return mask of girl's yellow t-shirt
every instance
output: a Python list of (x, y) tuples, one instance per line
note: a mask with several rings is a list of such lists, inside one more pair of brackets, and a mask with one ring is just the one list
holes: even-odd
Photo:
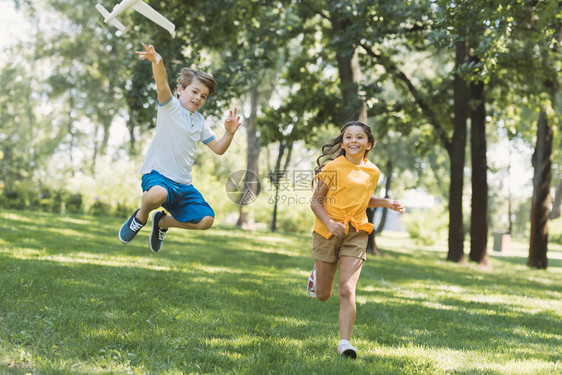
[[(327, 163), (319, 174), (315, 177), (321, 180), (329, 188), (323, 206), (326, 212), (332, 219), (345, 225), (345, 234), (348, 234), (350, 223), (357, 231), (362, 230), (368, 233), (372, 232), (374, 226), (368, 220), (366, 213), (369, 201), (375, 190), (380, 176), (380, 170), (369, 160), (363, 159), (361, 164), (357, 165), (352, 163), (345, 156), (341, 156)], [(314, 231), (328, 239), (333, 235), (319, 218), (315, 217)]]

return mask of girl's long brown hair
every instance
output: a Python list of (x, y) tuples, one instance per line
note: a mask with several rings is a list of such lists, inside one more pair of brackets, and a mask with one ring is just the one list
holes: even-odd
[[(372, 143), (374, 148), (376, 141), (368, 125), (360, 121), (351, 121), (346, 123), (341, 127), (339, 135), (322, 146), (322, 153), (316, 160), (317, 165), (314, 170), (316, 176), (322, 170), (326, 163), (340, 156), (345, 155), (345, 150), (341, 148), (341, 145), (345, 131), (349, 126), (358, 126), (362, 127), (367, 136), (368, 142)], [(369, 150), (366, 150), (363, 157), (367, 157)]]

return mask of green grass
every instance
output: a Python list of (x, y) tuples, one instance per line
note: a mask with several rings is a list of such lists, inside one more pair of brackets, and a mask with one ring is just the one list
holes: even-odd
[(559, 374), (562, 370), (562, 247), (549, 246), (550, 263), (546, 272), (525, 267), (526, 244), (513, 242), (510, 256), (491, 254), (491, 268), (483, 269), (471, 264), (462, 265), (445, 262), (444, 246), (421, 248), (402, 235), (387, 233), (376, 240), (386, 255), (369, 257), (358, 285), (358, 312), (353, 339), (361, 354), (356, 362), (338, 357), (337, 295), (325, 303), (308, 299), (304, 286), (313, 262), (309, 255), (311, 236), (244, 232), (223, 226), (204, 232), (170, 231), (160, 255), (148, 251), (148, 227), (129, 245), (121, 245), (116, 236), (122, 220), (81, 215), (66, 217), (49, 214), (3, 210), (0, 217), (0, 373), (59, 373), (243, 374)]

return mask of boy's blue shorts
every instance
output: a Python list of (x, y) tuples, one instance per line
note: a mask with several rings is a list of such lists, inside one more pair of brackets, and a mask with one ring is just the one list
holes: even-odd
[(168, 193), (167, 199), (162, 206), (171, 214), (173, 218), (180, 222), (199, 223), (203, 217), (208, 216), (215, 217), (215, 213), (208, 203), (204, 199), (200, 192), (192, 185), (187, 185), (174, 182), (153, 169), (151, 172), (143, 175), (141, 185), (144, 192), (156, 185), (161, 186), (167, 189)]

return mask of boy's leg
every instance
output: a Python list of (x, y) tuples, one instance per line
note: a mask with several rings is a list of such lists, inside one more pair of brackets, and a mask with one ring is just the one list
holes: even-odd
[(317, 298), (321, 301), (326, 301), (331, 297), (335, 275), (337, 267), (337, 262), (327, 262), (316, 259), (315, 263), (316, 269), (316, 276), (315, 291)]
[(142, 194), (141, 206), (139, 210), (136, 215), (136, 218), (145, 224), (147, 222), (150, 212), (158, 208), (164, 204), (168, 196), (168, 192), (166, 188), (162, 186), (158, 185), (154, 185)]
[(119, 231), (119, 240), (123, 243), (127, 243), (131, 241), (145, 224), (146, 224), (150, 211), (159, 207), (166, 201), (167, 195), (167, 191), (164, 187), (157, 185), (150, 187), (149, 191), (144, 191), (141, 202), (141, 206), (121, 227)]
[(136, 214), (138, 213), (139, 209), (137, 209), (122, 225), (119, 230), (118, 235), (120, 242), (126, 244), (133, 240), (136, 235), (142, 228), (145, 224), (136, 218)]
[(170, 215), (167, 215), (162, 217), (158, 223), (158, 226), (163, 229), (167, 229), (173, 227), (186, 229), (199, 230), (204, 230), (209, 229), (212, 225), (214, 221), (214, 216), (205, 216), (197, 223), (183, 222), (179, 222)]
[(156, 212), (153, 214), (152, 229), (149, 240), (149, 244), (151, 251), (157, 253), (161, 250), (163, 241), (169, 228), (174, 227), (186, 229), (205, 230), (211, 227), (215, 218), (211, 216), (205, 216), (197, 223), (191, 223), (187, 222), (185, 223), (179, 222), (170, 215), (168, 215), (163, 212)]
[(150, 234), (149, 241), (149, 246), (151, 251), (156, 253), (160, 252), (162, 247), (162, 243), (166, 236), (168, 229), (162, 229), (159, 225), (160, 220), (168, 215), (163, 211), (155, 211), (152, 217), (152, 230)]
[(347, 256), (340, 256), (339, 263), (339, 270), (338, 291), (340, 303), (339, 321), (340, 329), (340, 339), (345, 340), (350, 340), (355, 319), (356, 311), (355, 293), (357, 284), (361, 271), (363, 260), (359, 258)]

